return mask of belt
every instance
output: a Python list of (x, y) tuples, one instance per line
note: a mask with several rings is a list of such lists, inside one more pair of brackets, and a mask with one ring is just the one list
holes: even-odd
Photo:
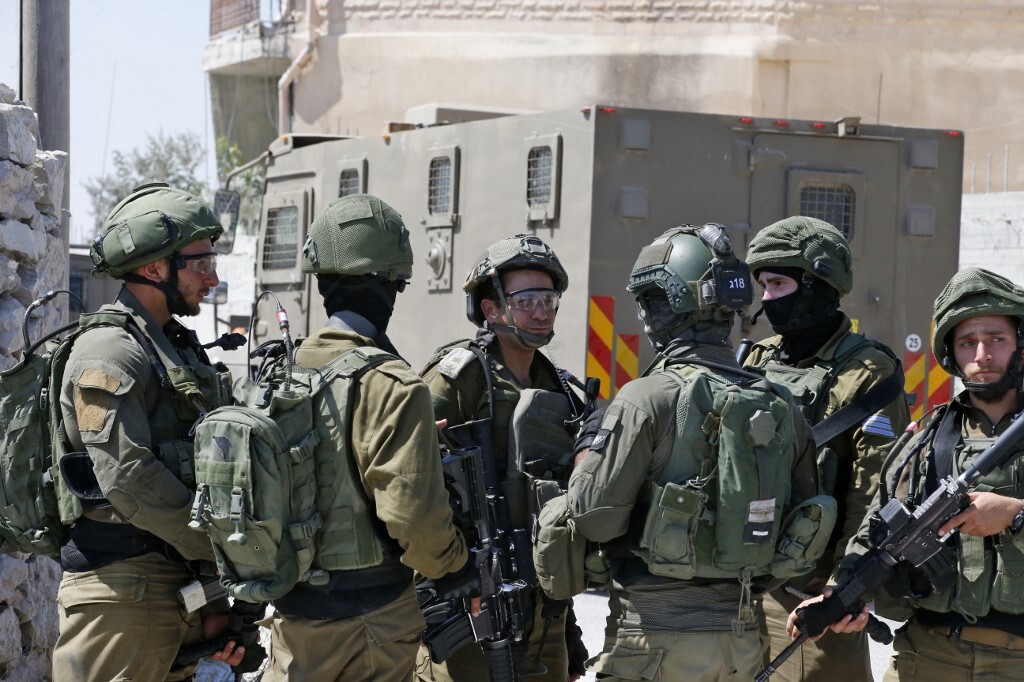
[(1024, 650), (1024, 637), (1018, 636), (996, 628), (969, 626), (957, 626), (955, 627), (926, 627), (925, 629), (930, 633), (944, 636), (948, 638), (956, 638), (964, 642), (985, 645), (1015, 651)]

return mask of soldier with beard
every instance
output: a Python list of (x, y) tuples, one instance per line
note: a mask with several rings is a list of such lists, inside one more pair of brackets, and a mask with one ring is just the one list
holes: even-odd
[[(813, 573), (791, 580), (765, 597), (764, 606), (771, 659), (790, 642), (785, 630), (788, 613), (806, 597), (820, 594), (854, 534), (878, 485), (878, 474), (887, 450), (910, 421), (899, 362), (887, 346), (853, 331), (851, 321), (839, 308), (841, 298), (853, 289), (852, 256), (845, 237), (828, 222), (806, 217), (791, 217), (763, 228), (748, 245), (747, 262), (763, 290), (762, 309), (777, 335), (755, 344), (744, 364), (765, 374), (768, 379), (789, 388), (813, 430), (823, 491), (838, 501), (838, 520), (825, 555)], [(794, 682), (825, 682), (838, 668), (850, 682), (870, 682), (872, 678), (868, 641), (863, 632), (853, 638), (828, 635), (799, 649), (776, 673), (778, 679)]]
[[(896, 653), (884, 680), (965, 680), (987, 679), (1024, 680), (1024, 522), (1024, 481), (1019, 460), (982, 478), (970, 494), (971, 504), (937, 531), (940, 536), (959, 530), (950, 541), (957, 553), (958, 577), (952, 587), (929, 595), (912, 573), (890, 581), (875, 599), (877, 614), (909, 622), (898, 631), (894, 644)], [(1021, 351), (1024, 346), (1024, 289), (996, 274), (980, 268), (969, 268), (955, 274), (935, 301), (932, 351), (947, 372), (961, 379), (965, 388), (949, 404), (938, 408), (900, 452), (889, 455), (882, 472), (882, 483), (843, 564), (854, 561), (867, 547), (870, 515), (895, 496), (913, 509), (933, 491), (945, 476), (957, 476), (1008, 427), (1023, 407)], [(835, 632), (858, 632), (867, 622), (866, 612), (833, 626)]]

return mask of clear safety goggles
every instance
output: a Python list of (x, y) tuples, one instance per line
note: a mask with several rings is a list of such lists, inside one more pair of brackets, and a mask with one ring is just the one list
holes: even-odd
[(521, 312), (532, 313), (538, 308), (547, 314), (558, 310), (561, 295), (557, 290), (542, 288), (534, 288), (512, 292), (506, 295), (506, 300), (510, 309)]
[(212, 275), (216, 273), (217, 267), (217, 256), (215, 252), (207, 252), (207, 253), (188, 255), (181, 255), (177, 256), (183, 261), (183, 268), (206, 275)]

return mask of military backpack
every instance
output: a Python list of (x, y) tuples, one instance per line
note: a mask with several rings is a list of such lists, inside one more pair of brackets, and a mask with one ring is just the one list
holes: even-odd
[(257, 381), (242, 377), (235, 383), (234, 396), (238, 404), (214, 409), (195, 428), (195, 462), (197, 489), (190, 526), (210, 534), (222, 585), (231, 597), (253, 602), (273, 601), (287, 594), (299, 582), (324, 585), (330, 577), (326, 571), (314, 567), (323, 520), (318, 508), (317, 447), (321, 440), (316, 421), (320, 412), (317, 401), (331, 382), (345, 381), (349, 408), (358, 377), (365, 371), (395, 357), (373, 346), (352, 349), (320, 369), (297, 368), (281, 361)]

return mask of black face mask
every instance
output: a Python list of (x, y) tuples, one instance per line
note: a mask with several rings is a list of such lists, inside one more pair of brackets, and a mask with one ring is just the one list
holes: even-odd
[(816, 279), (800, 278), (795, 292), (782, 297), (762, 302), (762, 308), (775, 332), (783, 335), (802, 330), (812, 330), (825, 326), (831, 327), (839, 309), (839, 293), (823, 281)]
[(324, 306), (328, 316), (343, 310), (348, 310), (359, 314), (372, 324), (382, 333), (386, 331), (394, 307), (398, 292), (404, 288), (405, 281), (390, 281), (364, 276), (319, 275), (317, 279), (319, 292), (323, 296)]

